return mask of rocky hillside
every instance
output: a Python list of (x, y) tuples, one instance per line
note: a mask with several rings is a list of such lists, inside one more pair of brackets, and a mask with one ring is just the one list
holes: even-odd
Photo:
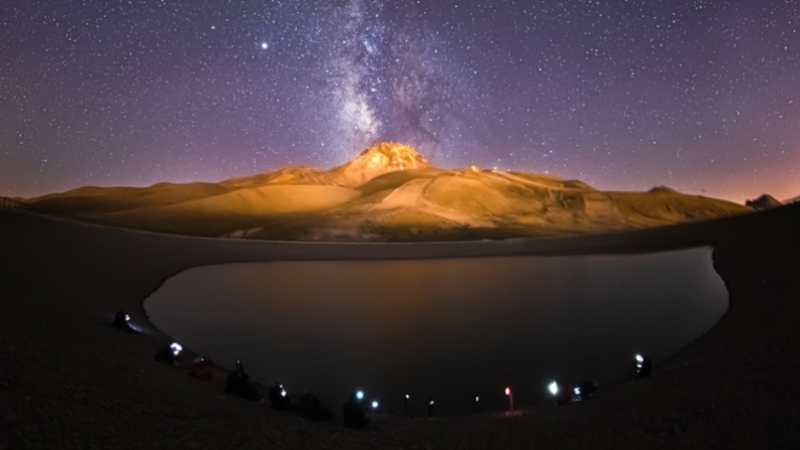
[(746, 200), (745, 205), (756, 210), (763, 210), (770, 209), (782, 206), (784, 204), (768, 194), (764, 194), (756, 199), (752, 200)]
[(685, 195), (666, 187), (658, 187), (646, 192), (603, 192), (579, 181), (521, 172), (501, 172), (474, 167), (451, 170), (436, 168), (410, 146), (387, 142), (366, 150), (347, 164), (328, 170), (302, 167), (285, 168), (268, 173), (216, 183), (158, 184), (144, 188), (113, 187), (105, 188), (88, 187), (27, 200), (43, 209), (68, 214), (111, 225), (182, 234), (262, 239), (368, 241), (442, 240), (550, 236), (606, 232), (668, 225), (687, 221), (707, 219), (753, 211), (744, 206), (721, 200)]

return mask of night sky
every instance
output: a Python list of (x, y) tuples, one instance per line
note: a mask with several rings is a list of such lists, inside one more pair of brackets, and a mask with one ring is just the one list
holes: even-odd
[(376, 141), (393, 140), (411, 144), (440, 167), (480, 166), (539, 172), (581, 179), (601, 189), (644, 190), (663, 183), (682, 191), (742, 201), (768, 191), (780, 200), (800, 195), (800, 44), (798, 2), (791, 0), (706, 1), (702, 0), (514, 1), (469, 2), (442, 0), (392, 1), (348, 0), (225, 1), (179, 0), (2, 0), (0, 10), (0, 195), (29, 196), (87, 185), (147, 185), (159, 182), (213, 181), (267, 171), (287, 165), (306, 165), (328, 168), (345, 162)]

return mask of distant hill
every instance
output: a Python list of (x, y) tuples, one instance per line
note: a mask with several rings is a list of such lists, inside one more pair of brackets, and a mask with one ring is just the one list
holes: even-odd
[(770, 209), (782, 206), (784, 204), (768, 194), (764, 194), (754, 200), (746, 200), (745, 205), (752, 208), (756, 210), (763, 210)]
[(753, 209), (727, 201), (682, 194), (661, 185), (646, 192), (603, 192), (577, 180), (565, 180), (551, 175), (485, 170), (474, 166), (453, 170), (437, 168), (411, 147), (387, 141), (366, 150), (353, 160), (330, 170), (302, 167), (283, 168), (272, 172), (215, 183), (159, 184), (143, 188), (120, 187), (106, 188), (88, 187), (26, 200), (41, 209), (82, 217), (95, 222), (124, 227), (191, 235), (267, 239), (355, 241), (400, 241), (474, 239), (570, 235), (654, 227), (744, 213)]

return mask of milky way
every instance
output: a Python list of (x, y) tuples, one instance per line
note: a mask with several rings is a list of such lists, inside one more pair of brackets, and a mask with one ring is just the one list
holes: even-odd
[(161, 181), (219, 180), (294, 165), (329, 167), (343, 163), (377, 140), (409, 142), (440, 167), (473, 165), (555, 174), (584, 180), (603, 189), (643, 189), (664, 184), (684, 191), (741, 200), (769, 192), (781, 199), (800, 195), (800, 46), (798, 5), (793, 1), (762, 0), (722, 1), (494, 1), (490, 2), (330, 0), (288, 1), (131, 1), (9, 0), (0, 5), (0, 195), (28, 196), (85, 185), (145, 185)]

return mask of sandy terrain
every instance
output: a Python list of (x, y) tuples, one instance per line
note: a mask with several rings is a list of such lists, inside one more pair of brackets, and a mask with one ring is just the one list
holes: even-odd
[(380, 143), (344, 165), (327, 170), (302, 167), (284, 168), (268, 173), (214, 183), (158, 184), (143, 188), (117, 187), (104, 188), (88, 187), (26, 200), (45, 211), (77, 217), (92, 222), (136, 229), (206, 237), (231, 237), (273, 240), (397, 242), (496, 239), (560, 236), (647, 228), (751, 212), (750, 208), (727, 201), (683, 194), (662, 186), (646, 192), (602, 192), (578, 180), (566, 180), (550, 175), (485, 170), (475, 167), (448, 170), (436, 168), (413, 148), (397, 143)]
[[(0, 448), (201, 448), (644, 448), (795, 448), (800, 442), (798, 376), (800, 372), (800, 290), (796, 280), (800, 250), (800, 204), (765, 212), (665, 228), (606, 235), (544, 240), (486, 241), (464, 243), (390, 244), (283, 243), (178, 237), (100, 227), (16, 211), (0, 210)], [(156, 349), (169, 338), (150, 328), (144, 335), (129, 335), (111, 328), (110, 316), (120, 308), (130, 312), (135, 323), (147, 325), (141, 301), (167, 278), (190, 267), (231, 262), (294, 259), (340, 259), (542, 254), (616, 253), (657, 250), (706, 244), (715, 245), (715, 266), (730, 290), (731, 311), (706, 335), (658, 367), (650, 380), (603, 387), (595, 400), (562, 408), (546, 405), (530, 408), (518, 417), (485, 416), (429, 420), (381, 419), (364, 431), (345, 430), (339, 423), (316, 424), (224, 395), (222, 383), (203, 383), (190, 377), (185, 369), (170, 368), (152, 360)]]

